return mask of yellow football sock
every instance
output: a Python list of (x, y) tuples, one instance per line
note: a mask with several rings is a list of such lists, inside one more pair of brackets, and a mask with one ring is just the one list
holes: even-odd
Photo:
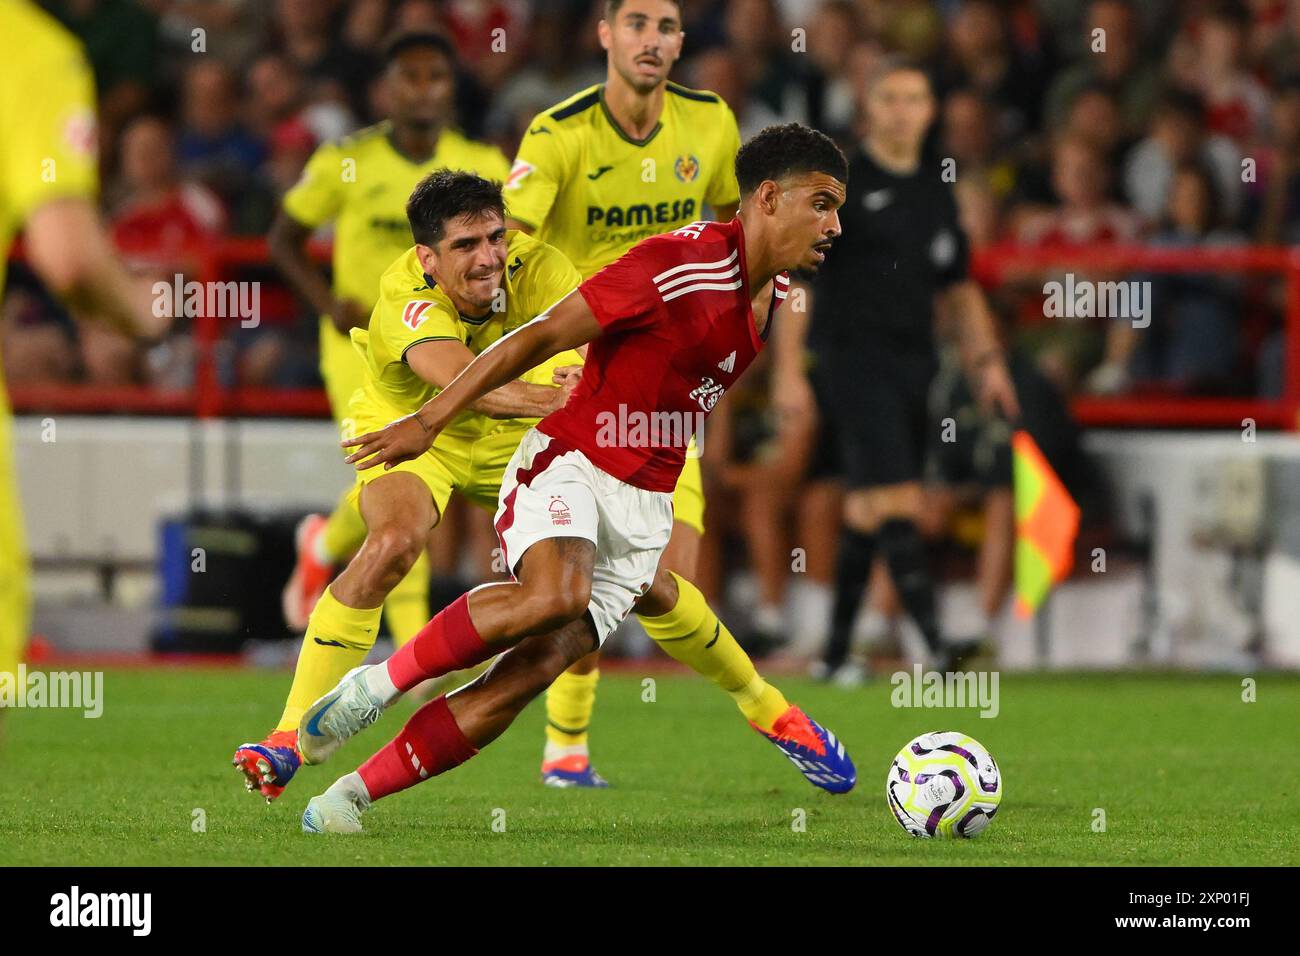
[(667, 613), (657, 617), (638, 616), (647, 634), (671, 657), (687, 665), (729, 693), (747, 719), (769, 732), (774, 722), (791, 706), (781, 692), (762, 678), (749, 658), (708, 605), (702, 594), (692, 583), (673, 572), (679, 591), (678, 603)]
[(328, 518), (320, 539), (321, 556), (336, 565), (346, 562), (359, 550), (366, 537), (367, 529), (359, 508), (357, 490), (355, 486), (344, 493)]
[(277, 730), (295, 730), (303, 714), (310, 705), (334, 687), (347, 672), (360, 664), (376, 640), (381, 612), (380, 608), (360, 609), (348, 607), (339, 602), (327, 587), (311, 614), (295, 670), (294, 679)]
[(548, 722), (546, 729), (547, 740), (560, 747), (586, 745), (588, 738), (588, 729), (594, 707), (596, 688), (599, 678), (599, 669), (586, 674), (562, 673), (549, 687), (546, 697), (546, 707)]
[(383, 605), (383, 615), (396, 647), (400, 647), (410, 640), (430, 621), (431, 615), (428, 601), (430, 574), (430, 563), (426, 552), (422, 551), (418, 559), (404, 578), (389, 594)]

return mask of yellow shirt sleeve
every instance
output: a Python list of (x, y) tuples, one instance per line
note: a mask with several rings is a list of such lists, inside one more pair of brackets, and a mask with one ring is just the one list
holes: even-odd
[[(550, 308), (578, 287), (582, 280), (581, 275), (564, 254), (550, 245), (539, 243), (529, 265), (528, 302), (523, 321), (530, 321)], [(565, 350), (520, 377), (531, 384), (554, 385), (552, 371), (560, 366), (584, 364), (581, 355), (575, 350)]]
[(95, 100), (93, 74), (79, 46), (70, 38), (57, 37), (58, 42), (50, 42), (35, 68), (3, 71), (5, 88), (1, 94), (8, 104), (4, 111), (7, 123), (0, 148), (0, 209), (16, 230), (39, 206), (59, 198), (94, 199), (98, 186)]
[(736, 119), (731, 109), (724, 104), (722, 108), (725, 117), (724, 128), (721, 134), (717, 159), (712, 165), (715, 171), (708, 185), (704, 200), (715, 209), (720, 206), (739, 202), (740, 191), (735, 172), (735, 159), (740, 147), (740, 136)]
[(582, 281), (581, 275), (566, 256), (554, 247), (540, 242), (539, 248), (535, 254), (530, 285), (529, 284), (531, 313), (530, 320), (550, 308), (575, 289)]
[(391, 360), (405, 362), (406, 353), (414, 346), (426, 341), (451, 339), (467, 343), (467, 330), (453, 310), (444, 302), (425, 293), (415, 293), (407, 297), (398, 298), (386, 296), (381, 299), (372, 318), (370, 330), (373, 340), (376, 323)]
[(569, 175), (568, 164), (561, 134), (553, 120), (541, 113), (530, 125), (528, 131), (520, 145), (516, 159), (505, 181), (503, 191), (507, 206), (507, 215), (535, 229), (540, 228), (546, 221), (554, 204), (561, 184)]
[(338, 144), (326, 143), (317, 148), (308, 161), (298, 181), (283, 197), (283, 207), (286, 213), (302, 225), (314, 229), (336, 218), (343, 204), (344, 170), (342, 165), (343, 157)]

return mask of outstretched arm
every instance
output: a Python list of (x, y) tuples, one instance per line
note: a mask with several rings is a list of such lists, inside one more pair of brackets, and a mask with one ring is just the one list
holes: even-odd
[[(549, 385), (532, 384), (521, 380), (514, 380), (471, 403), (469, 407), (472, 411), (496, 419), (543, 417), (562, 406), (573, 386), (568, 384), (568, 373), (581, 366), (566, 366), (555, 371), (565, 373), (562, 381)], [(405, 359), (409, 367), (422, 379), (439, 388), (445, 388), (475, 359), (474, 353), (462, 342), (452, 339), (436, 339), (417, 344), (406, 351)]]
[(384, 464), (386, 469), (397, 463), (414, 459), (431, 447), (437, 435), (463, 410), (490, 392), (503, 386), (563, 351), (577, 347), (597, 337), (602, 329), (581, 294), (570, 294), (549, 311), (499, 340), (481, 353), (444, 389), (414, 414), (392, 423), (381, 430), (343, 441), (343, 446), (355, 449), (346, 460), (361, 469)]

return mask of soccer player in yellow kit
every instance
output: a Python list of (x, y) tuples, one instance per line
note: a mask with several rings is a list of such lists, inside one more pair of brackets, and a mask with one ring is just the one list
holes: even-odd
[[(381, 274), (378, 300), (366, 329), (352, 329), (349, 343), (360, 364), (360, 386), (351, 394), (346, 412), (356, 435), (373, 431), (414, 412), (494, 341), (545, 311), (576, 288), (581, 278), (563, 254), (535, 238), (505, 229), (499, 187), (480, 177), (443, 169), (421, 180), (411, 195), (407, 211), (417, 244), (404, 252)], [(303, 711), (362, 661), (376, 640), (381, 606), (417, 562), (453, 491), (494, 513), (506, 467), (529, 426), (562, 405), (569, 391), (555, 382), (583, 360), (570, 351), (490, 394), (447, 429), (428, 453), (391, 470), (361, 471), (343, 501), (362, 521), (363, 543), (342, 573), (325, 589), (310, 615), (292, 686), (277, 730), (263, 742), (240, 745), (232, 762), (246, 777), (246, 786), (271, 800), (279, 796), (300, 765), (297, 730)]]
[[(79, 42), (49, 15), (25, 0), (2, 0), (0, 8), (0, 289), (2, 295), (8, 251), (17, 232), (24, 231), (27, 262), (50, 290), (79, 311), (146, 338), (164, 332), (171, 319), (154, 314), (149, 284), (131, 279), (116, 258), (94, 207), (97, 190), (94, 79)], [(0, 376), (0, 681), (15, 681), (26, 642), (30, 611), (29, 569), (12, 454), (12, 417), (3, 380)]]
[[(379, 294), (380, 275), (412, 242), (402, 208), (413, 187), (424, 175), (438, 168), (464, 169), (498, 181), (506, 175), (509, 163), (497, 148), (470, 140), (449, 125), (454, 99), (454, 49), (446, 38), (433, 33), (407, 33), (392, 40), (385, 51), (384, 84), (389, 103), (389, 119), (334, 143), (322, 145), (309, 160), (300, 181), (288, 192), (268, 238), (272, 259), (296, 290), (320, 312), (320, 367), (335, 420), (344, 434), (352, 431), (347, 408), (352, 395), (363, 383), (364, 365), (349, 339), (349, 329), (365, 326)], [(304, 630), (311, 610), (336, 567), (353, 555), (365, 537), (365, 525), (346, 492), (329, 518), (309, 515), (298, 529), (298, 560), (283, 597), (286, 620), (294, 630)], [(400, 645), (428, 619), (428, 561), (421, 557), (406, 580), (393, 590), (385, 608), (389, 629)], [(334, 223), (332, 284), (306, 253), (310, 233), (328, 222)]]
[[(509, 225), (531, 232), (566, 253), (586, 279), (624, 254), (640, 240), (703, 219), (706, 205), (721, 222), (733, 218), (741, 195), (733, 168), (740, 138), (734, 115), (717, 94), (687, 89), (668, 81), (668, 74), (681, 53), (684, 36), (678, 4), (669, 0), (607, 0), (599, 36), (607, 55), (607, 80), (539, 114), (528, 127), (505, 187)], [(668, 614), (655, 618), (639, 616), (648, 634), (672, 656), (694, 666), (694, 658), (710, 660), (716, 682), (733, 692), (759, 679), (751, 662), (729, 633), (717, 644), (695, 646), (687, 636), (705, 625), (711, 640), (717, 619), (688, 578), (694, 577), (703, 530), (704, 499), (698, 451), (693, 447), (674, 493), (674, 529), (662, 565), (678, 575), (682, 601)], [(547, 691), (547, 737), (541, 770), (543, 783), (554, 786), (605, 786), (589, 759), (588, 734), (598, 676), (596, 652), (560, 676)], [(768, 731), (786, 710), (785, 699), (769, 685), (753, 700), (736, 698), (749, 720)]]

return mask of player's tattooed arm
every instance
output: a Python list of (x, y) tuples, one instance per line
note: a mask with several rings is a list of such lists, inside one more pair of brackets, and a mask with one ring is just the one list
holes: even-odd
[(444, 389), (414, 414), (392, 423), (379, 431), (343, 440), (342, 445), (354, 450), (345, 460), (361, 469), (383, 464), (386, 470), (396, 464), (416, 458), (430, 448), (438, 435), (459, 413), (489, 393), (507, 384), (561, 352), (575, 348), (597, 337), (602, 329), (582, 295), (570, 294), (549, 311), (500, 339), (481, 353)]

